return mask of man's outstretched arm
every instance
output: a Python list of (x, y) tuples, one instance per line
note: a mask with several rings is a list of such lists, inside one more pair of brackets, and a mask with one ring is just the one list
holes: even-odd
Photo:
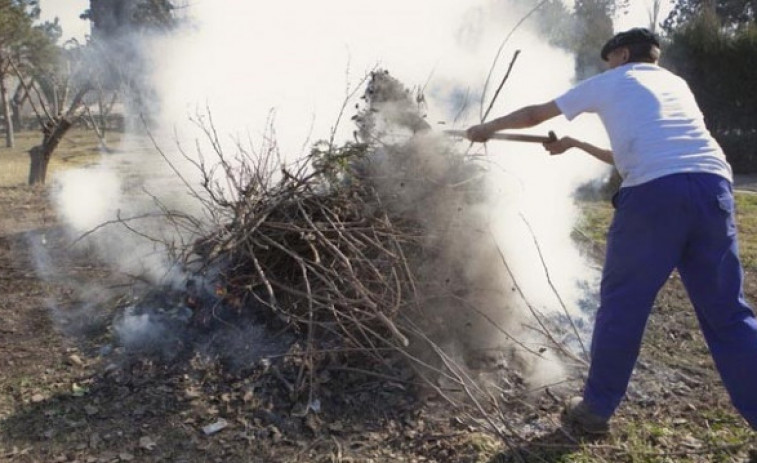
[(472, 141), (477, 142), (485, 142), (497, 131), (509, 129), (518, 129), (532, 127), (561, 114), (560, 109), (554, 101), (538, 105), (534, 105), (523, 107), (506, 115), (483, 124), (473, 126), (467, 129), (467, 138)]

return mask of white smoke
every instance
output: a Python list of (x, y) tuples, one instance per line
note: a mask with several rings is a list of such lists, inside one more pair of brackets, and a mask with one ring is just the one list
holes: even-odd
[(120, 206), (121, 196), (121, 180), (117, 173), (107, 169), (100, 168), (88, 170), (80, 169), (64, 171), (56, 177), (56, 181), (62, 186), (55, 196), (56, 204), (58, 210), (72, 228), (81, 231), (92, 229), (101, 224), (104, 217), (113, 217)]
[[(501, 0), (417, 0), (285, 2), (251, 2), (244, 0), (228, 0), (221, 5), (205, 0), (189, 5), (195, 26), (173, 37), (152, 40), (143, 51), (153, 65), (153, 78), (160, 101), (160, 128), (155, 134), (162, 149), (187, 182), (196, 182), (198, 173), (176, 148), (177, 140), (192, 155), (196, 140), (208, 140), (187, 119), (210, 110), (222, 145), (245, 139), (254, 147), (265, 136), (274, 136), (283, 156), (292, 159), (305, 154), (314, 140), (328, 138), (334, 130), (338, 142), (350, 139), (354, 127), (348, 122), (357, 99), (349, 100), (339, 126), (336, 122), (348, 95), (362, 84), (364, 76), (379, 65), (407, 85), (423, 88), (433, 131), (476, 124), (516, 49), (522, 51), (489, 118), (499, 116), (522, 105), (548, 101), (573, 84), (573, 57), (550, 47), (524, 23), (503, 48), (482, 102), (483, 86), (500, 44), (529, 10)], [(605, 174), (605, 166), (577, 152), (550, 158), (539, 145), (493, 142), (472, 148), (490, 162), (490, 197), (500, 200), (488, 213), (490, 231), (513, 267), (514, 276), (531, 302), (546, 313), (563, 311), (544, 275), (547, 267), (552, 282), (573, 312), (585, 293), (580, 283), (597, 278), (585, 265), (569, 238), (577, 213), (571, 196), (577, 185)], [(135, 217), (167, 207), (195, 212), (199, 209), (175, 174), (150, 146), (129, 147), (128, 156), (112, 157), (95, 170), (71, 172), (58, 178), (58, 211), (79, 233), (120, 217)], [(132, 272), (143, 271), (156, 280), (172, 274), (171, 261), (150, 239), (139, 238), (123, 227), (107, 227), (92, 235), (109, 260)], [(602, 145), (607, 140), (597, 120), (585, 117), (568, 125), (562, 117), (530, 132), (544, 134), (550, 129)], [(150, 233), (165, 239), (178, 230), (150, 226)], [(140, 319), (133, 319), (127, 332), (139, 327)], [(533, 377), (548, 377), (537, 366)], [(465, 94), (469, 102), (467, 110), (460, 111)], [(169, 239), (186, 240), (185, 235)]]

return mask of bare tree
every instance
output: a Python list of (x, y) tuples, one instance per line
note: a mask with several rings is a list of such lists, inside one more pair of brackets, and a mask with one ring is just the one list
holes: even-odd
[(649, 29), (653, 32), (657, 32), (658, 26), (660, 23), (660, 16), (662, 4), (662, 0), (652, 0), (651, 5), (647, 4), (647, 10), (649, 22)]
[(64, 50), (63, 58), (58, 65), (43, 71), (36, 68), (32, 73), (36, 77), (28, 83), (23, 72), (13, 61), (9, 62), (10, 67), (14, 70), (24, 93), (29, 96), (28, 100), (36, 117), (42, 133), (42, 142), (30, 150), (30, 167), (28, 181), (30, 185), (45, 183), (49, 162), (55, 150), (66, 133), (83, 114), (85, 97), (93, 88), (89, 67), (85, 61), (86, 48), (74, 42), (70, 47)]

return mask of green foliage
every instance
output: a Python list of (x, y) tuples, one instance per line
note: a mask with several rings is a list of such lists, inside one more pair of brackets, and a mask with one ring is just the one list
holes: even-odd
[(615, 9), (615, 2), (611, 0), (576, 0), (575, 7), (575, 13), (577, 20), (577, 27), (575, 44), (576, 62), (576, 78), (584, 79), (600, 72), (603, 68), (600, 52), (602, 46), (613, 34), (613, 23), (612, 19)]
[[(12, 147), (14, 143), (14, 131), (13, 120), (19, 118), (11, 116), (11, 105), (6, 78), (16, 72), (29, 74), (27, 69), (35, 64), (53, 60), (55, 55), (55, 43), (60, 33), (60, 27), (56, 22), (35, 26), (34, 22), (39, 18), (40, 10), (38, 0), (0, 0), (0, 108), (2, 115), (7, 147)], [(19, 95), (17, 91), (14, 100)]]
[(91, 8), (82, 14), (80, 18), (92, 21), (95, 35), (105, 38), (118, 38), (125, 32), (152, 30), (167, 30), (173, 28), (176, 24), (174, 13), (175, 8), (173, 2), (165, 0), (90, 0)]
[(328, 190), (338, 186), (344, 183), (351, 183), (354, 179), (354, 174), (353, 170), (365, 156), (367, 152), (367, 145), (363, 143), (348, 142), (340, 146), (336, 146), (332, 143), (324, 140), (315, 143), (311, 149), (309, 157), (309, 162), (321, 180), (321, 187)]
[(137, 4), (133, 18), (134, 22), (150, 28), (172, 28), (175, 24), (175, 19), (173, 15), (174, 6), (167, 0), (150, 0), (144, 1)]
[(671, 33), (686, 26), (703, 15), (710, 15), (716, 17), (726, 29), (731, 29), (755, 22), (757, 13), (757, 0), (677, 0), (669, 15), (663, 23), (663, 28), (667, 33)]
[(48, 23), (43, 27), (33, 27), (34, 21), (39, 18), (40, 11), (37, 0), (0, 0), (0, 61), (3, 61), (3, 68), (7, 67), (7, 60), (12, 59), (16, 62), (21, 62), (31, 54), (42, 42), (49, 41), (46, 32), (54, 33), (56, 27), (54, 23)]
[(749, 24), (733, 29), (722, 27), (722, 22), (712, 15), (702, 14), (671, 34), (670, 41), (663, 56), (665, 64), (687, 80), (705, 116), (708, 126), (725, 151), (732, 165), (738, 173), (757, 172), (757, 24)]
[(47, 22), (33, 26), (25, 42), (25, 55), (17, 63), (23, 68), (27, 67), (38, 70), (44, 70), (53, 68), (58, 64), (61, 54), (61, 48), (56, 45), (62, 35), (62, 29), (57, 19), (52, 22)]

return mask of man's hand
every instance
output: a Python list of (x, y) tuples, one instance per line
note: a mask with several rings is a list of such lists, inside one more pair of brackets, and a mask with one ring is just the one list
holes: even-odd
[(489, 124), (486, 123), (482, 124), (469, 127), (466, 131), (466, 136), (470, 141), (475, 142), (485, 142), (489, 140), (495, 131), (491, 127)]
[(559, 139), (553, 142), (548, 142), (543, 144), (544, 148), (552, 155), (558, 155), (563, 153), (569, 149), (577, 146), (577, 140), (571, 137), (566, 136)]

